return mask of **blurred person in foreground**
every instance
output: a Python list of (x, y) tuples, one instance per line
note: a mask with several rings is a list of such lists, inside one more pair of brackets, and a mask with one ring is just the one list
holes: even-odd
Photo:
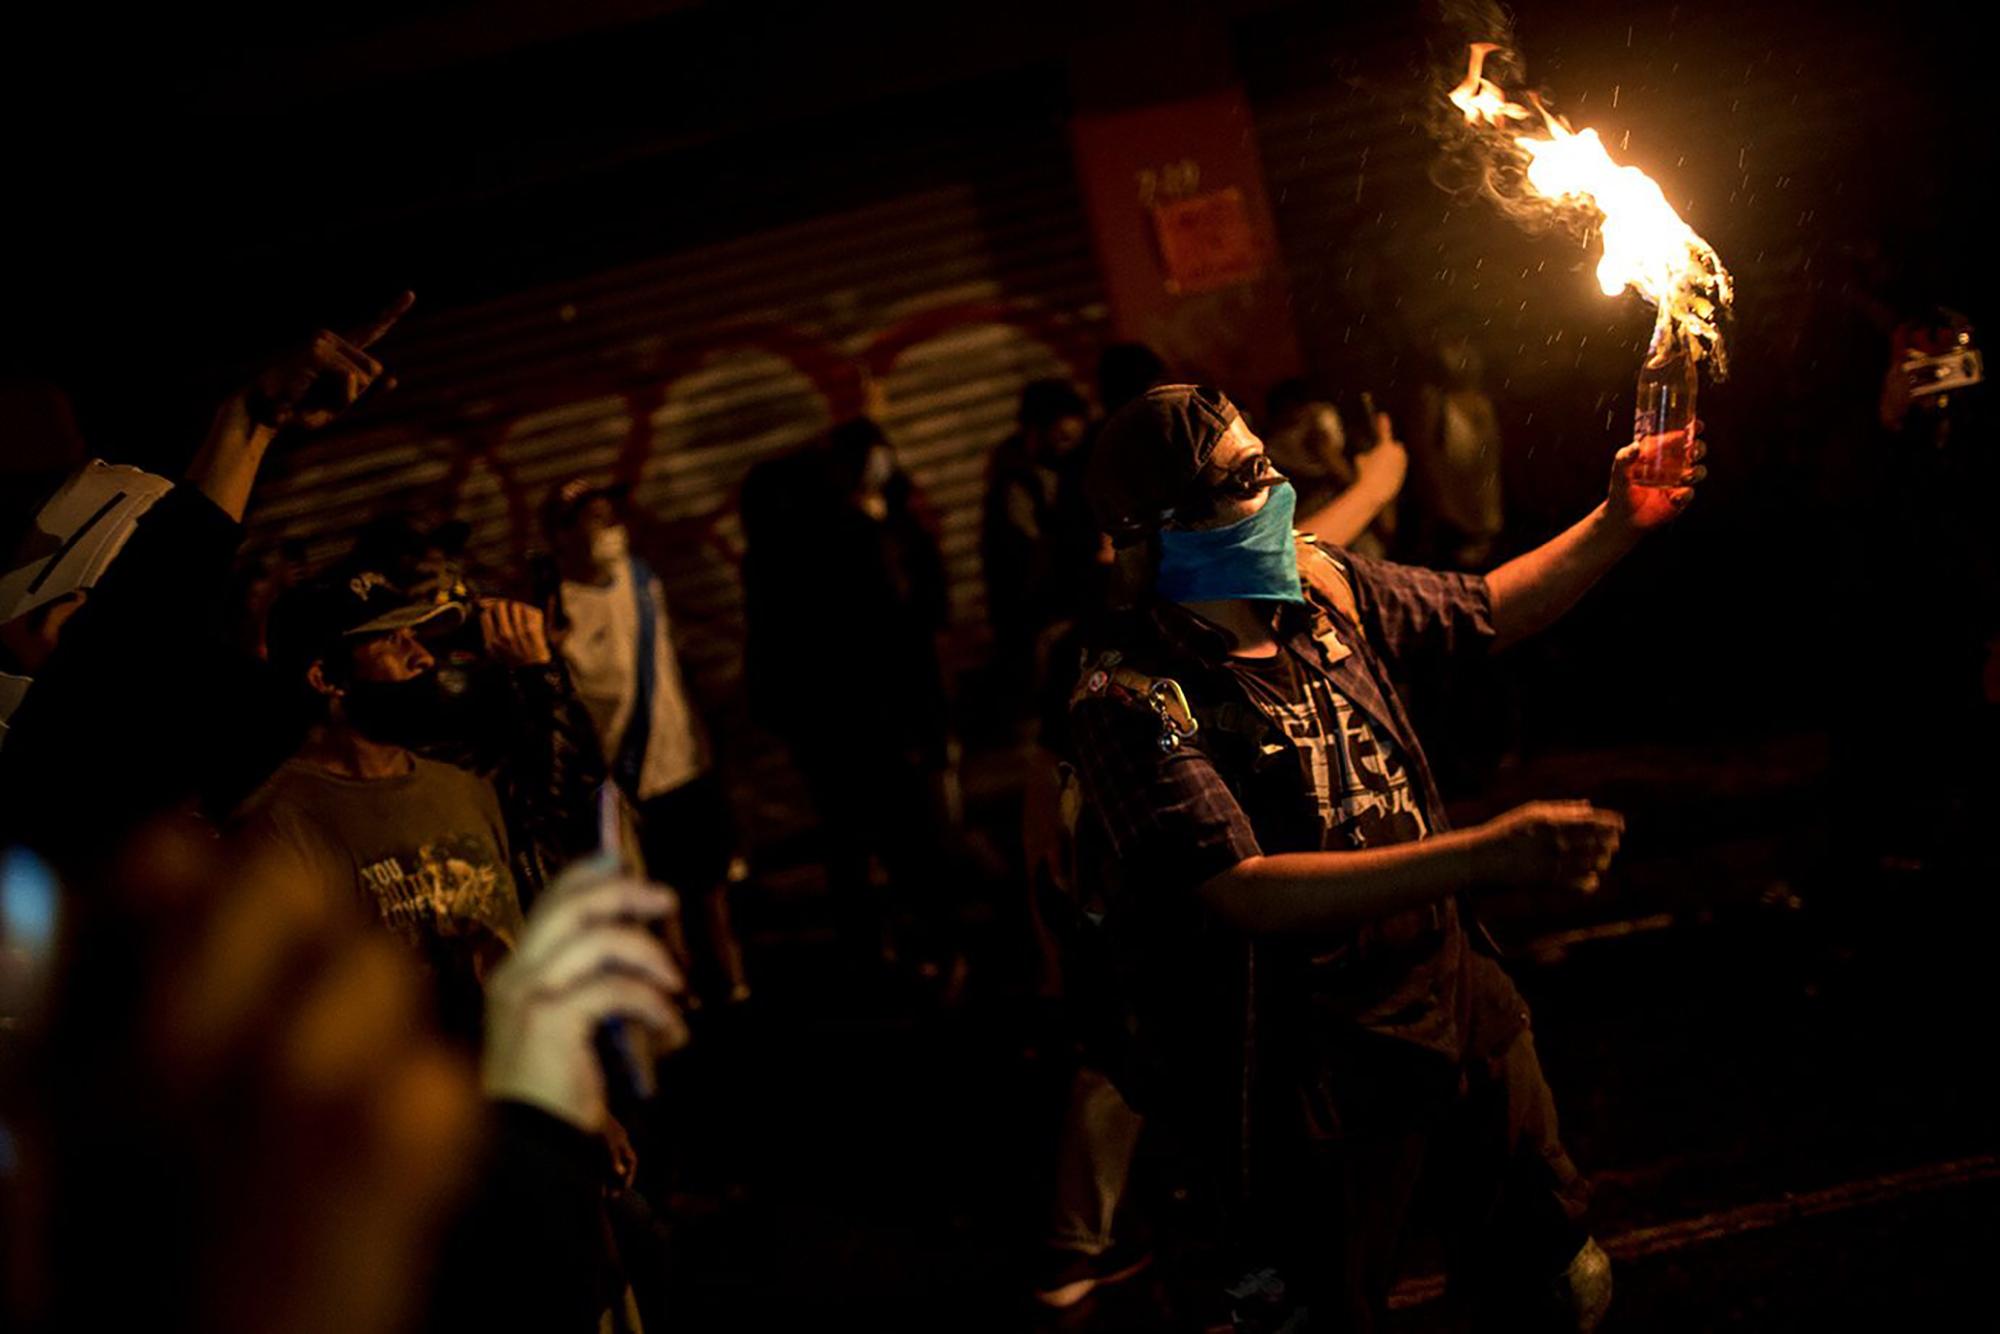
[(528, 920), (517, 952), (494, 974), (480, 1068), (440, 1041), (408, 955), (280, 859), (236, 859), (224, 845), (184, 825), (159, 824), (121, 849), (97, 884), (64, 884), (23, 849), (0, 850), (0, 1012), (0, 1126), (9, 1153), (0, 1198), (0, 1324), (17, 1331), (140, 1328), (190, 1334), (341, 1334), (352, 1331), (523, 1329), (568, 1334), (639, 1328), (618, 1251), (606, 1242), (605, 1086), (591, 1038), (612, 1017), (647, 1027), (666, 1050), (686, 1039), (674, 1002), (681, 980), (650, 929), (674, 910), (670, 894), (592, 861), (568, 871)]
[(706, 732), (687, 689), (673, 643), (672, 626), (660, 577), (634, 550), (621, 509), (623, 489), (587, 478), (573, 478), (555, 487), (544, 508), (544, 525), (560, 580), (556, 594), (561, 619), (560, 652), (615, 780), (636, 811), (641, 854), (649, 875), (674, 887), (693, 917), (715, 991), (727, 1003), (742, 1003), (751, 995), (742, 949), (733, 926), (729, 892), (748, 875), (738, 851), (737, 823)]
[[(917, 950), (925, 974), (941, 969), (957, 907), (944, 852), (963, 815), (942, 645), (949, 611), (947, 578), (935, 519), (877, 423), (861, 416), (838, 425), (820, 443), (754, 468), (743, 488), (746, 674), (752, 707), (759, 719), (786, 743), (819, 813), (827, 844), (828, 875), (843, 936), (854, 954), (893, 964), (903, 951), (894, 907), (906, 907), (929, 938)], [(876, 869), (900, 903), (887, 902)]]
[(372, 351), (414, 301), (406, 292), (371, 322), (343, 332), (325, 330), (273, 361), (222, 404), (181, 482), (95, 459), (69, 477), (21, 535), (0, 539), (15, 554), (0, 584), (0, 835), (34, 846), (62, 863), (86, 863), (117, 848), (120, 836), (155, 812), (202, 803), (211, 811), (228, 809), (281, 758), (286, 741), (279, 699), (253, 659), (228, 645), (223, 607), (250, 494), (267, 452), (287, 431), (321, 429), (388, 378)]
[(1592, 1328), (1609, 1299), (1609, 1265), (1587, 1230), (1585, 1184), (1561, 1146), (1521, 997), (1466, 924), (1465, 895), (1521, 885), (1592, 891), (1618, 845), (1620, 818), (1580, 802), (1525, 805), (1473, 830), (1452, 832), (1391, 674), (1427, 659), (1448, 662), (1506, 647), (1550, 625), (1648, 532), (1678, 517), (1705, 471), (1694, 466), (1676, 490), (1643, 489), (1627, 481), (1637, 448), (1616, 455), (1607, 500), (1566, 533), (1486, 576), (1445, 574), (1358, 557), (1295, 531), (1295, 493), (1234, 407), (1216, 391), (1188, 385), (1156, 388), (1106, 424), (1086, 479), (1099, 520), (1122, 544), (1133, 604), (1099, 628), (1069, 710), (1082, 793), (1107, 853), (1089, 871), (1139, 1019), (1113, 1076), (1147, 1120), (1164, 1119), (1194, 1148), (1226, 1217), (1231, 1295), (1247, 1316), (1276, 1269), (1289, 1300), (1309, 1310), (1317, 1328), (1374, 1329), (1384, 1316), (1408, 1205), (1423, 1169), (1448, 1163), (1453, 1293), (1505, 1328)]

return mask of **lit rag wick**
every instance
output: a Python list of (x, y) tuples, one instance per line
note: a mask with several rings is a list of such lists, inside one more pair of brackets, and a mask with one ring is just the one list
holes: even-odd
[(1718, 376), (1725, 368), (1719, 320), (1732, 301), (1731, 279), (1713, 248), (1681, 219), (1652, 179), (1635, 167), (1614, 163), (1594, 129), (1576, 131), (1530, 96), (1534, 109), (1517, 104), (1481, 72), (1487, 55), (1499, 47), (1491, 43), (1473, 43), (1466, 78), (1447, 96), (1472, 125), (1493, 128), (1526, 162), (1525, 180), (1533, 193), (1557, 207), (1585, 210), (1601, 236), (1603, 251), (1595, 273), (1606, 296), (1631, 288), (1654, 305), (1657, 317), (1648, 360), (1658, 360), (1680, 351), (1697, 360), (1709, 357)]

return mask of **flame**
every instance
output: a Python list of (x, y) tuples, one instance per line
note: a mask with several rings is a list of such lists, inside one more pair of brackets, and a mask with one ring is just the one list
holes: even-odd
[(1488, 54), (1501, 48), (1495, 43), (1473, 43), (1470, 48), (1470, 63), (1466, 79), (1448, 95), (1450, 101), (1462, 111), (1471, 123), (1499, 126), (1507, 120), (1522, 121), (1532, 119), (1527, 109), (1507, 100), (1503, 91), (1497, 85), (1483, 77), (1483, 64)]
[[(1472, 44), (1467, 77), (1447, 96), (1471, 124), (1501, 130), (1526, 162), (1525, 178), (1530, 189), (1556, 206), (1585, 210), (1597, 227), (1604, 247), (1595, 274), (1606, 296), (1631, 288), (1654, 305), (1657, 314), (1650, 352), (1655, 361), (1679, 349), (1698, 360), (1710, 355), (1721, 369), (1723, 348), (1719, 320), (1733, 298), (1731, 279), (1713, 248), (1684, 222), (1652, 179), (1635, 167), (1614, 162), (1594, 129), (1575, 130), (1536, 102), (1533, 111), (1509, 100), (1502, 89), (1483, 76), (1483, 66), (1495, 43)], [(1536, 120), (1539, 112), (1539, 132), (1519, 133), (1514, 128)]]

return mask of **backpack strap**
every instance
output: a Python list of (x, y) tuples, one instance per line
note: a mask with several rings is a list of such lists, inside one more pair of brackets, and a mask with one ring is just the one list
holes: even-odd
[(1200, 729), (1180, 683), (1169, 677), (1153, 677), (1125, 665), (1122, 654), (1116, 650), (1106, 650), (1088, 665), (1071, 697), (1071, 708), (1086, 699), (1098, 697), (1143, 703), (1155, 713), (1161, 724), (1159, 743), (1161, 750), (1171, 752)]
[(1354, 650), (1343, 639), (1325, 609), (1330, 606), (1341, 614), (1358, 631), (1361, 623), (1358, 601), (1352, 581), (1344, 564), (1317, 543), (1311, 534), (1299, 532), (1296, 536), (1300, 578), (1315, 593), (1313, 636), (1325, 654), (1328, 666), (1345, 658)]
[(1358, 628), (1361, 623), (1357, 596), (1348, 568), (1310, 534), (1300, 532), (1296, 538), (1300, 576), (1317, 593)]

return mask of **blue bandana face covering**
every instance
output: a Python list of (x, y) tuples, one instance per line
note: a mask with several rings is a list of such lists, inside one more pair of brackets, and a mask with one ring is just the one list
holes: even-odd
[(1288, 481), (1270, 489), (1266, 502), (1256, 513), (1225, 527), (1194, 531), (1164, 529), (1159, 533), (1160, 557), (1156, 588), (1161, 597), (1180, 603), (1239, 599), (1303, 602), (1292, 528), (1297, 495)]

